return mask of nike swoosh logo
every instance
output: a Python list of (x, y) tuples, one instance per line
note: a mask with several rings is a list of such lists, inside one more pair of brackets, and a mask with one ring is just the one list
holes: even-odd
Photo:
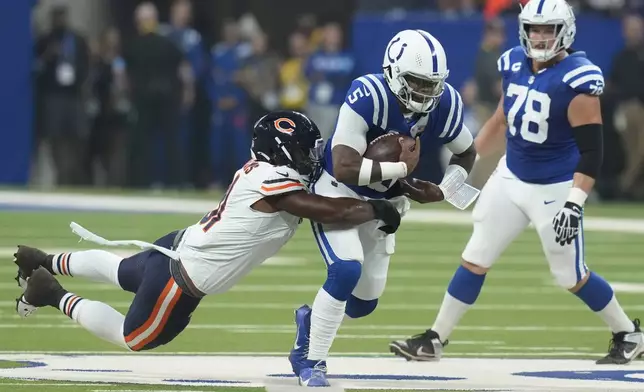
[(287, 173), (275, 172), (278, 174), (284, 177), (288, 177), (289, 175)]
[(623, 352), (623, 356), (626, 358), (624, 359), (630, 360), (632, 359), (636, 351), (635, 349), (634, 349), (629, 352), (628, 353), (625, 349)]
[(424, 356), (429, 356), (433, 355), (424, 351), (422, 346), (418, 348), (417, 351), (416, 355), (419, 357)]
[(544, 205), (548, 205), (553, 203), (557, 200), (554, 200), (550, 201), (544, 201)]

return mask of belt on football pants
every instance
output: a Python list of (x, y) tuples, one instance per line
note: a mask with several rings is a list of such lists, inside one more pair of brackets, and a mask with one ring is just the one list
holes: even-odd
[[(176, 283), (186, 295), (196, 298), (201, 298), (207, 295), (200, 291), (194, 284), (187, 273), (180, 260), (176, 260), (172, 258), (169, 258), (170, 262), (170, 273)], [(172, 246), (172, 250), (176, 250), (185, 232), (185, 229), (181, 229), (176, 235)]]

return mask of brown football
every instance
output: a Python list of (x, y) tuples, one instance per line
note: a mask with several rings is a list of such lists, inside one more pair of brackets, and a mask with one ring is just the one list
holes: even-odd
[(409, 136), (395, 133), (388, 133), (374, 139), (368, 146), (366, 151), (363, 157), (380, 162), (398, 162), (401, 152), (401, 145), (398, 140), (401, 136), (403, 139), (403, 146), (411, 151), (415, 145), (415, 139)]

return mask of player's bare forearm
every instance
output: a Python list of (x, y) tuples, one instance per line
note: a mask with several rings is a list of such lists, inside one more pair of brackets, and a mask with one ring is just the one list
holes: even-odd
[(501, 148), (507, 125), (503, 108), (504, 100), (502, 96), (496, 110), (492, 116), (482, 127), (474, 141), (475, 149), (479, 156), (484, 157), (490, 156)]
[(449, 163), (450, 165), (454, 164), (463, 167), (469, 174), (473, 166), (476, 158), (477, 152), (473, 143), (468, 149), (463, 152), (459, 154), (453, 154)]
[(370, 204), (361, 200), (350, 198), (330, 198), (301, 191), (270, 197), (266, 200), (277, 209), (304, 218), (320, 223), (327, 224), (337, 224), (358, 225), (369, 221), (375, 219), (374, 210)]
[(574, 174), (572, 187), (581, 189), (583, 191), (589, 195), (593, 188), (595, 183), (595, 179), (588, 175), (578, 172)]
[[(355, 185), (359, 185), (360, 169), (361, 171), (363, 157), (357, 150), (345, 145), (335, 145), (332, 150), (334, 177), (339, 181), (346, 184)], [(377, 164), (373, 164), (371, 170), (370, 183), (380, 182), (382, 179), (381, 165)]]

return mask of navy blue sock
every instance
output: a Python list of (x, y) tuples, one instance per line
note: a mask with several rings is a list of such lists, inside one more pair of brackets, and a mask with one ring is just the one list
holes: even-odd
[(474, 303), (479, 295), (485, 279), (485, 275), (477, 275), (462, 266), (459, 266), (454, 275), (448, 287), (448, 293), (453, 297), (464, 303), (470, 305)]
[(611, 300), (614, 294), (612, 288), (604, 278), (597, 274), (590, 272), (589, 280), (574, 294), (578, 297), (592, 310), (596, 312), (603, 310)]

